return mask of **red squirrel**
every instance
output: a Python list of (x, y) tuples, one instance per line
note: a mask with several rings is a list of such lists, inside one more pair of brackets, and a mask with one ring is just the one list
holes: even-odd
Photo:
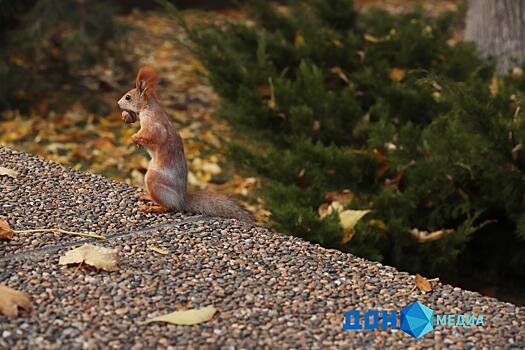
[(151, 158), (145, 178), (145, 184), (148, 194), (141, 194), (139, 198), (152, 200), (155, 205), (141, 205), (139, 209), (144, 211), (161, 213), (174, 209), (179, 211), (231, 218), (234, 218), (251, 223), (253, 220), (250, 214), (232, 199), (225, 195), (211, 192), (189, 192), (187, 188), (187, 167), (182, 138), (171, 120), (158, 101), (155, 92), (158, 81), (158, 76), (154, 68), (148, 67), (142, 67), (137, 74), (135, 88), (128, 91), (118, 102), (119, 108), (123, 110), (122, 115), (123, 121), (129, 124), (140, 120), (140, 130), (130, 137), (133, 143), (145, 147)]

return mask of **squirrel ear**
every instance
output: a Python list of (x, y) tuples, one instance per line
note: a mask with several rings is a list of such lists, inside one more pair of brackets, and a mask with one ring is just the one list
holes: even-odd
[(147, 97), (154, 92), (156, 86), (158, 81), (158, 77), (156, 72), (154, 68), (145, 66), (141, 68), (138, 73), (136, 79), (136, 89), (138, 89), (141, 95), (146, 95)]

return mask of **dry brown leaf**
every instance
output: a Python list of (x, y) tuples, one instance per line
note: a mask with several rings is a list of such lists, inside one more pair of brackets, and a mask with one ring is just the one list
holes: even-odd
[(6, 220), (0, 219), (0, 240), (10, 240), (13, 238), (14, 234), (14, 233), (7, 222)]
[(0, 165), (0, 176), (7, 176), (12, 178), (16, 178), (18, 174), (16, 171), (5, 167), (1, 167)]
[(147, 320), (145, 323), (158, 322), (164, 322), (172, 324), (181, 325), (192, 325), (201, 323), (210, 320), (217, 311), (213, 306), (203, 308), (187, 310), (183, 311), (178, 311), (174, 312)]
[(264, 98), (270, 97), (270, 89), (269, 85), (261, 85), (257, 87), (257, 88), (262, 97), (266, 97)]
[(432, 287), (429, 281), (424, 277), (418, 274), (416, 274), (415, 277), (415, 283), (416, 285), (421, 291), (428, 292), (432, 291)]
[(323, 203), (318, 209), (318, 213), (321, 219), (322, 219), (328, 215), (328, 211), (329, 211), (330, 204), (326, 203)]
[(410, 232), (410, 233), (414, 239), (421, 243), (432, 241), (442, 238), (445, 234), (451, 234), (455, 231), (452, 229), (443, 229), (432, 232), (416, 229), (418, 228), (413, 228)]
[(166, 255), (170, 254), (170, 251), (165, 249), (160, 248), (155, 246), (148, 246), (149, 249), (153, 251), (162, 255)]
[(340, 213), (344, 208), (342, 204), (336, 201), (333, 201), (333, 202), (329, 204), (325, 203), (320, 206), (318, 210), (321, 219), (322, 219), (331, 213), (335, 211), (336, 213)]
[(79, 264), (84, 263), (93, 267), (107, 271), (114, 271), (118, 270), (117, 259), (117, 250), (108, 248), (100, 247), (88, 244), (82, 246), (68, 251), (64, 256), (60, 257), (59, 262), (60, 265), (75, 264)]
[(330, 69), (330, 72), (336, 75), (347, 84), (351, 82), (350, 81), (348, 77), (341, 67), (335, 66)]
[(405, 72), (403, 69), (397, 68), (393, 68), (389, 70), (389, 77), (391, 80), (399, 82), (403, 80), (405, 76)]
[(9, 317), (14, 317), (18, 316), (19, 308), (20, 308), (27, 312), (31, 310), (31, 303), (29, 297), (24, 293), (18, 291), (14, 289), (8, 287), (4, 285), (0, 285), (0, 313), (5, 315)]
[(334, 192), (328, 192), (325, 196), (326, 200), (331, 202), (336, 201), (342, 204), (343, 205), (345, 205), (351, 202), (354, 196), (352, 192), (348, 189), (346, 189), (341, 192), (337, 192), (333, 191)]

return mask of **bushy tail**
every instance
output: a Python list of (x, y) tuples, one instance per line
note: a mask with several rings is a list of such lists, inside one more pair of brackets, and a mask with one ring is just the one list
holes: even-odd
[(240, 206), (234, 199), (222, 194), (211, 192), (200, 191), (196, 192), (188, 192), (187, 203), (188, 211), (201, 214), (231, 218), (235, 218), (249, 223), (253, 222), (253, 218), (250, 213)]

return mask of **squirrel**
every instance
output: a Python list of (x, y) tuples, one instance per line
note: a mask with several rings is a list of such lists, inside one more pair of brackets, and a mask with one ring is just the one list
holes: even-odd
[(148, 194), (142, 193), (137, 198), (153, 201), (154, 205), (141, 205), (138, 210), (160, 213), (175, 210), (229, 218), (235, 218), (247, 222), (253, 222), (252, 215), (230, 197), (222, 194), (203, 191), (189, 192), (187, 188), (187, 177), (188, 173), (182, 138), (175, 126), (156, 98), (156, 87), (159, 79), (155, 68), (145, 66), (141, 68), (137, 74), (135, 88), (130, 90), (118, 101), (118, 106), (122, 111), (122, 118), (125, 123), (130, 124), (140, 120), (140, 130), (131, 136), (132, 142), (138, 146), (143, 145), (151, 157), (145, 177), (145, 184)]

